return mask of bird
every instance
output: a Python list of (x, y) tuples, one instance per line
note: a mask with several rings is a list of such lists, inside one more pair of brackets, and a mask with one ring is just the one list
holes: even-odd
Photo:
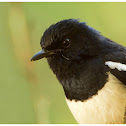
[(40, 43), (42, 50), (40, 51), (31, 58), (31, 61), (35, 61), (44, 58), (46, 58), (50, 68), (56, 76), (64, 91), (64, 95), (68, 106), (71, 112), (78, 123), (83, 124), (126, 124), (126, 47), (123, 46), (115, 42), (104, 36), (97, 30), (89, 26), (85, 22), (81, 22), (77, 19), (64, 19), (52, 25), (46, 29), (41, 38)]

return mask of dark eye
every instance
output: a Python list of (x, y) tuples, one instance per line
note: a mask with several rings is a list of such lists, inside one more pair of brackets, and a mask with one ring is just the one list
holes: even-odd
[(62, 44), (63, 47), (68, 48), (70, 45), (70, 39), (65, 39)]

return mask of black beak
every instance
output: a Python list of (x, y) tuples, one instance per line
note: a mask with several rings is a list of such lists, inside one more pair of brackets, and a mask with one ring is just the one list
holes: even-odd
[(42, 48), (42, 50), (35, 54), (31, 59), (31, 61), (33, 61), (38, 60), (42, 58), (51, 56), (52, 55), (56, 53), (53, 51), (49, 51), (45, 52)]

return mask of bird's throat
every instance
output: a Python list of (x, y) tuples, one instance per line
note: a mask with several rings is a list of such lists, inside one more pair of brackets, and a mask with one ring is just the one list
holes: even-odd
[(74, 60), (74, 61), (56, 58), (54, 57), (55, 58), (48, 59), (48, 64), (49, 62), (50, 67), (56, 75), (59, 81), (62, 85), (66, 96), (68, 99), (73, 100), (73, 99), (77, 101), (79, 100), (83, 101), (88, 99), (92, 97), (92, 96), (97, 94), (98, 90), (105, 86), (104, 85), (107, 80), (106, 68), (102, 64), (102, 63), (101, 59), (88, 59), (87, 61), (82, 59), (83, 60)]

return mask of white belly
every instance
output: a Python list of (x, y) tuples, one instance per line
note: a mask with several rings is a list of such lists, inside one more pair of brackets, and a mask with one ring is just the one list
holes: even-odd
[(71, 100), (66, 99), (66, 101), (71, 111), (75, 118), (78, 122), (78, 123), (85, 124), (120, 124), (124, 122), (124, 116), (126, 104), (126, 87), (123, 86), (120, 81), (117, 81), (117, 80), (113, 75), (109, 73), (109, 82), (107, 82), (103, 88), (99, 91), (98, 90), (98, 95), (96, 95), (86, 101), (83, 102), (79, 101), (76, 102), (75, 100), (69, 101)]

